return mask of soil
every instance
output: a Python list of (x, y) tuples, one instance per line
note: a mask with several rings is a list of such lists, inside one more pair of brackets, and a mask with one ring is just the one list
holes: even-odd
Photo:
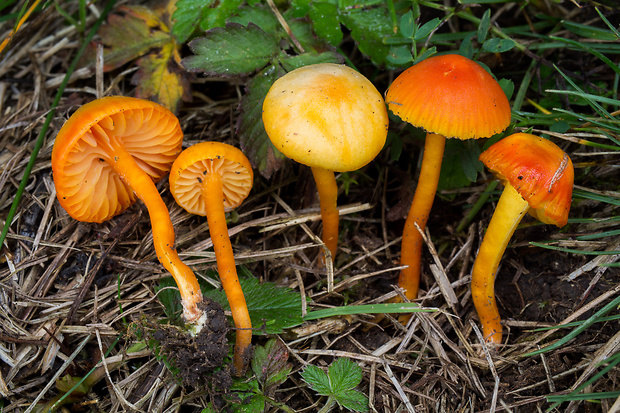
[(175, 326), (158, 326), (151, 334), (152, 339), (159, 345), (158, 353), (167, 360), (184, 387), (198, 389), (206, 388), (218, 392), (227, 392), (232, 384), (231, 367), (223, 362), (229, 353), (229, 345), (227, 336), (230, 331), (229, 322), (222, 308), (219, 304), (205, 298), (202, 305), (207, 316), (207, 323), (199, 333), (195, 336)]

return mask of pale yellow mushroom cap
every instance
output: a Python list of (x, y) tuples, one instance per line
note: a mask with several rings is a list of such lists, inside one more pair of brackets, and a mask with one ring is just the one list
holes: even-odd
[(383, 148), (387, 136), (388, 116), (383, 97), (369, 80), (355, 70), (343, 65), (325, 63), (306, 66), (292, 71), (277, 80), (270, 89), (264, 101), (262, 118), (266, 131), (274, 146), (288, 157), (308, 166), (341, 172), (356, 170), (369, 163)]

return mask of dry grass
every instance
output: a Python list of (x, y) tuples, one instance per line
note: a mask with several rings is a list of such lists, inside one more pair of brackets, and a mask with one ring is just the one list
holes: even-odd
[[(574, 340), (556, 350), (533, 357), (522, 356), (567, 333), (534, 329), (584, 319), (618, 296), (620, 289), (619, 269), (600, 265), (619, 260), (617, 255), (590, 257), (530, 248), (527, 240), (556, 239), (558, 246), (618, 251), (618, 239), (611, 237), (587, 243), (575, 241), (573, 236), (609, 228), (607, 222), (574, 223), (565, 231), (535, 225), (517, 232), (514, 248), (506, 254), (498, 287), (501, 310), (506, 315), (507, 345), (494, 352), (482, 342), (468, 287), (472, 262), (493, 206), (487, 205), (466, 233), (453, 233), (464, 207), (474, 202), (485, 187), (484, 179), (456, 195), (452, 203), (438, 198), (430, 220), (421, 305), (440, 308), (440, 312), (418, 314), (406, 322), (387, 315), (380, 325), (363, 315), (310, 322), (281, 336), (295, 369), (274, 397), (297, 411), (318, 411), (324, 401), (305, 386), (297, 373), (308, 364), (326, 366), (336, 357), (347, 357), (362, 366), (365, 378), (360, 389), (370, 398), (371, 412), (406, 412), (541, 411), (550, 406), (544, 395), (568, 393), (599, 371), (598, 364), (619, 350), (618, 321), (595, 324)], [(134, 346), (126, 334), (131, 323), (164, 318), (163, 308), (154, 292), (158, 280), (167, 275), (154, 256), (147, 212), (140, 204), (108, 222), (99, 225), (77, 223), (57, 204), (49, 161), (55, 134), (71, 112), (100, 93), (131, 95), (130, 70), (97, 75), (91, 70), (78, 70), (64, 94), (36, 162), (3, 249), (0, 283), (0, 398), (2, 412), (31, 412), (58, 395), (57, 380), (67, 375), (82, 376), (102, 359), (104, 367), (97, 368), (91, 391), (74, 400), (72, 411), (118, 412), (123, 411), (201, 411), (214, 396), (201, 389), (183, 389), (150, 350)], [(408, 195), (407, 165), (390, 162), (384, 153), (341, 198), (343, 217), (341, 251), (333, 272), (333, 293), (327, 294), (326, 275), (316, 270), (320, 225), (309, 171), (290, 162), (269, 180), (258, 177), (252, 194), (238, 210), (239, 218), (229, 229), (238, 257), (259, 279), (295, 289), (313, 307), (386, 302), (400, 293), (394, 287), (398, 273), (400, 218), (393, 205)], [(76, 30), (55, 16), (51, 6), (18, 34), (0, 64), (0, 218), (7, 215), (38, 134), (62, 78), (81, 40)], [(240, 84), (207, 80), (199, 83), (193, 102), (178, 114), (186, 134), (186, 145), (206, 139), (237, 143), (234, 135)], [(215, 265), (205, 220), (187, 214), (173, 202), (164, 179), (159, 186), (176, 227), (179, 253), (199, 276)], [(576, 163), (595, 162), (584, 182), (575, 182), (586, 190), (600, 191), (591, 183), (612, 180), (618, 187), (617, 156), (577, 144), (574, 140), (597, 138), (570, 133), (553, 135)], [(596, 201), (582, 201), (572, 210), (571, 217), (606, 218), (617, 214), (617, 209)], [(600, 404), (581, 402), (562, 405), (562, 411), (612, 411), (613, 398)], [(613, 370), (586, 391), (599, 392), (617, 390), (618, 370)], [(216, 89), (218, 98), (200, 99)], [(3, 38), (10, 28), (6, 22), (0, 29)], [(264, 343), (264, 336), (255, 336), (255, 344)], [(405, 148), (417, 154), (413, 143)], [(398, 219), (385, 217), (388, 210)]]

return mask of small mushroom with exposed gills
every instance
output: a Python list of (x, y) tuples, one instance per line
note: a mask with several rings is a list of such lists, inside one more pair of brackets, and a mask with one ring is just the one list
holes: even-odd
[(65, 123), (57, 135), (52, 152), (52, 162), (53, 176), (60, 205), (75, 219), (79, 221), (101, 223), (121, 213), (139, 199), (147, 206), (152, 226), (153, 241), (157, 257), (162, 264), (172, 275), (180, 291), (183, 309), (183, 317), (196, 334), (205, 322), (205, 315), (198, 305), (202, 300), (202, 294), (196, 277), (190, 268), (181, 261), (175, 249), (175, 234), (168, 210), (160, 195), (155, 183), (168, 173), (174, 160), (181, 153), (183, 136), (178, 120), (174, 114), (163, 106), (147, 100), (120, 96), (111, 96), (95, 100), (80, 107)]
[(250, 162), (240, 150), (228, 144), (217, 142), (203, 142), (192, 146), (183, 151), (173, 163), (169, 179), (171, 192), (179, 205), (191, 213), (207, 217), (209, 229), (214, 248), (219, 276), (230, 306), (236, 330), (236, 342), (234, 356), (234, 364), (238, 374), (244, 373), (252, 338), (252, 326), (245, 298), (238, 277), (231, 243), (228, 233), (225, 213), (237, 207), (249, 195), (253, 182), (253, 172)]

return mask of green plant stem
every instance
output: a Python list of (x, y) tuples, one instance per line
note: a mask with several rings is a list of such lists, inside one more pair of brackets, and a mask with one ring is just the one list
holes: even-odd
[(73, 72), (74, 72), (81, 57), (99, 28), (116, 3), (116, 0), (110, 0), (103, 9), (101, 14), (94, 24), (67, 70), (67, 72), (60, 86), (36, 141), (28, 163), (25, 168), (23, 176), (10, 209), (6, 218), (2, 232), (0, 235), (0, 245), (3, 245), (20, 203), (24, 191), (33, 168), (36, 162), (38, 154), (44, 142), (44, 139), (50, 124), (55, 115), (57, 107)]
[(333, 408), (336, 402), (335, 398), (334, 398), (331, 396), (329, 396), (327, 400), (325, 405), (320, 409), (318, 413), (326, 413), (330, 412)]

